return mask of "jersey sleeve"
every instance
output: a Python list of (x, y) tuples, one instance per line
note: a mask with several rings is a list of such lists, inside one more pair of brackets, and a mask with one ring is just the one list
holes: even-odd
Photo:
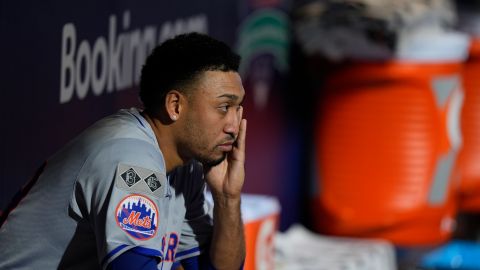
[(201, 164), (197, 162), (192, 162), (190, 169), (189, 179), (184, 182), (188, 183), (187, 187), (186, 208), (186, 212), (182, 227), (179, 247), (175, 257), (176, 261), (182, 260), (188, 258), (199, 255), (208, 251), (213, 231), (213, 204), (206, 199), (206, 185), (203, 179), (203, 169)]
[(132, 139), (117, 139), (104, 146), (89, 157), (80, 171), (75, 187), (75, 191), (70, 208), (83, 218), (88, 220), (95, 236), (99, 262), (104, 270), (114, 259), (127, 251), (133, 250), (137, 253), (152, 257), (157, 257), (160, 261), (163, 256), (161, 248), (165, 226), (162, 222), (162, 216), (166, 208), (165, 194), (166, 178), (163, 159), (159, 151), (152, 145), (144, 141)]
[(108, 265), (107, 270), (158, 270), (158, 262), (153, 257), (147, 256), (141, 253), (136, 252), (135, 247), (123, 253), (115, 259)]

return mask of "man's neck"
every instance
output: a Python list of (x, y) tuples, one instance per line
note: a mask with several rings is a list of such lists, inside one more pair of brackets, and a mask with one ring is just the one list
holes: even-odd
[(144, 117), (151, 127), (155, 135), (156, 139), (165, 161), (166, 171), (168, 174), (177, 167), (182, 166), (184, 162), (179, 155), (175, 142), (171, 128), (171, 126), (165, 124), (159, 119), (144, 111), (140, 114)]

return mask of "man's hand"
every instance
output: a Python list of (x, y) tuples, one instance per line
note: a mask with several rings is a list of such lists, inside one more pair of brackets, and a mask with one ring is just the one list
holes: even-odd
[[(214, 196), (223, 196), (227, 198), (237, 198), (240, 196), (244, 181), (245, 175), (245, 171), (244, 167), (245, 161), (245, 149), (246, 127), (247, 124), (246, 119), (242, 119), (240, 123), (238, 138), (234, 144), (232, 151), (228, 153), (226, 158), (218, 165), (207, 169), (205, 173), (205, 179), (211, 190)], [(240, 116), (241, 118), (241, 111)]]
[(205, 174), (205, 179), (211, 190), (214, 202), (214, 226), (210, 249), (210, 258), (213, 265), (216, 269), (229, 270), (229, 269), (236, 270), (240, 269), (245, 258), (245, 244), (243, 224), (241, 217), (240, 204), (240, 198), (245, 176), (245, 156), (246, 120), (242, 118), (242, 108), (237, 116), (240, 120), (239, 133), (236, 142), (231, 152), (227, 153), (227, 157), (219, 165), (206, 169)]

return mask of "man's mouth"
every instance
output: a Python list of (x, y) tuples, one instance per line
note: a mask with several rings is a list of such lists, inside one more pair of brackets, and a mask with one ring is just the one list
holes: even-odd
[(217, 146), (221, 149), (220, 150), (227, 152), (231, 151), (233, 148), (233, 146), (234, 142), (232, 141), (224, 143), (223, 143)]

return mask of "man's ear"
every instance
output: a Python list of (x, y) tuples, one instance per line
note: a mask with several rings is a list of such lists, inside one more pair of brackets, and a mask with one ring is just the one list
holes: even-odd
[(170, 120), (174, 122), (178, 120), (179, 119), (184, 105), (183, 102), (183, 94), (176, 90), (171, 90), (166, 94), (165, 101), (165, 106), (167, 114)]

